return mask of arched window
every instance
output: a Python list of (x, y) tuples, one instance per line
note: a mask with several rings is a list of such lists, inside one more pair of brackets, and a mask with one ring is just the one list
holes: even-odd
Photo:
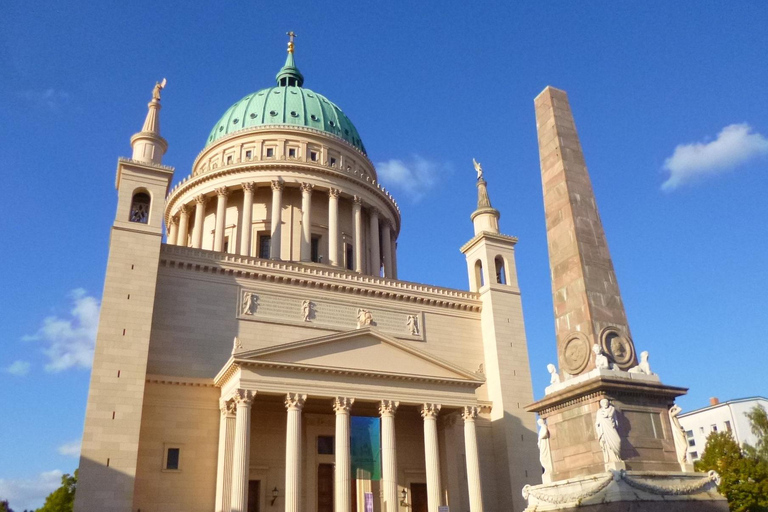
[(476, 291), (484, 285), (484, 278), (482, 264), (481, 260), (477, 260), (475, 264), (475, 285), (476, 289), (472, 291)]
[(500, 255), (495, 257), (496, 277), (496, 282), (500, 284), (507, 284), (505, 267), (503, 258)]
[(129, 219), (130, 222), (144, 223), (144, 224), (148, 223), (151, 200), (149, 194), (142, 192), (134, 193), (131, 204)]

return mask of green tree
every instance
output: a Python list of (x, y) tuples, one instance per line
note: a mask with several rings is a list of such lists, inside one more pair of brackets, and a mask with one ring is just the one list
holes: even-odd
[(768, 463), (768, 414), (763, 406), (758, 404), (747, 413), (744, 413), (750, 421), (751, 429), (752, 433), (757, 437), (757, 444), (753, 447), (746, 443), (744, 445), (744, 449), (747, 454), (752, 457), (758, 458)]
[(78, 471), (75, 470), (74, 475), (64, 474), (62, 477), (62, 485), (48, 496), (43, 507), (39, 508), (36, 512), (71, 512), (73, 511), (77, 480)]
[(9, 503), (8, 500), (2, 500), (4, 501), (0, 501), (0, 512), (13, 512), (13, 510), (9, 507)]
[(700, 460), (695, 463), (696, 471), (704, 471), (715, 470), (720, 474), (721, 482), (717, 490), (727, 498), (731, 512), (768, 512), (768, 462), (755, 457), (744, 454), (729, 432), (714, 432), (708, 436), (704, 452)]

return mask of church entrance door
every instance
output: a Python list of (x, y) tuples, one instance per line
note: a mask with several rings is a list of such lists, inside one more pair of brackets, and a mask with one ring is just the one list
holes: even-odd
[(334, 502), (333, 498), (334, 490), (334, 464), (318, 464), (317, 475), (317, 512), (333, 512), (334, 508)]
[(248, 512), (260, 512), (260, 480), (250, 480), (248, 488)]
[(411, 493), (411, 512), (427, 512), (427, 487), (425, 483), (411, 483), (410, 487)]

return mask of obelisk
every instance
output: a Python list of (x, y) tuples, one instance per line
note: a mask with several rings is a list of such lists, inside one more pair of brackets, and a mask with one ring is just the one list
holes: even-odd
[(607, 243), (567, 95), (564, 91), (548, 87), (535, 99), (535, 107), (540, 154), (541, 172), (546, 220), (559, 365), (560, 369), (570, 375), (578, 375), (594, 369), (595, 356), (591, 348), (594, 343), (598, 343), (611, 360), (621, 369), (628, 369), (636, 364), (636, 356)]

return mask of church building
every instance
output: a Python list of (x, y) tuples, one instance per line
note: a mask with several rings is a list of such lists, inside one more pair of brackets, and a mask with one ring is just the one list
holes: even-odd
[(520, 489), (542, 482), (534, 414), (525, 411), (533, 396), (514, 250), (517, 239), (499, 232), (499, 212), (492, 207), (482, 168), (477, 162), (477, 210), (467, 213), (465, 254), (468, 272), (468, 291), (398, 280), (397, 255), (401, 213), (392, 195), (381, 185), (356, 126), (334, 102), (308, 88), (294, 60), (293, 33), (289, 33), (288, 56), (273, 85), (238, 99), (213, 126), (188, 175), (171, 188), (175, 169), (162, 163), (168, 144), (159, 130), (163, 81), (155, 86), (142, 129), (131, 138), (132, 157), (118, 159), (116, 179), (117, 197), (86, 415), (75, 507), (76, 512), (439, 512), (521, 511), (527, 506)]

